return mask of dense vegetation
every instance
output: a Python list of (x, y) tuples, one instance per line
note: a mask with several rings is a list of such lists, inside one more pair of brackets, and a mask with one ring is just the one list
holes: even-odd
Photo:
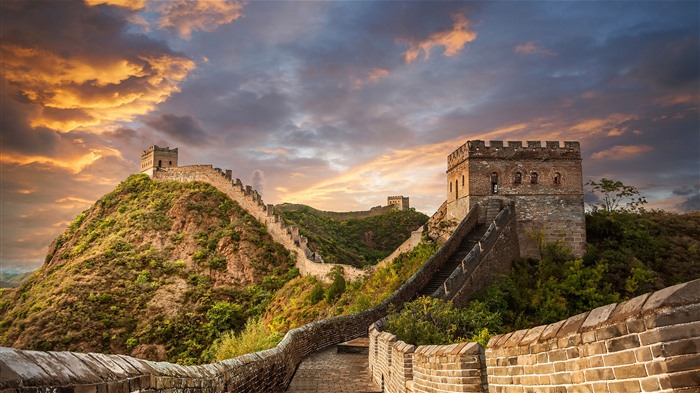
[(209, 360), (208, 348), (223, 331), (242, 331), (247, 321), (260, 317), (278, 289), (298, 274), (287, 251), (270, 237), (263, 226), (227, 196), (206, 183), (155, 182), (144, 175), (133, 175), (79, 216), (51, 246), (44, 265), (18, 288), (0, 291), (0, 345), (41, 350), (69, 350), (128, 354), (144, 358), (189, 364)]
[(304, 205), (293, 205), (294, 209), (278, 209), (277, 211), (287, 224), (298, 226), (301, 234), (307, 237), (309, 241), (309, 248), (313, 251), (319, 253), (326, 263), (338, 263), (362, 267), (375, 264), (390, 254), (409, 237), (411, 232), (427, 222), (428, 216), (413, 209), (402, 211), (394, 209), (387, 209), (381, 214), (369, 216), (361, 214), (355, 214), (360, 218), (346, 217), (336, 213), (328, 214)]
[(225, 359), (249, 352), (254, 349), (259, 350), (274, 346), (288, 330), (324, 318), (355, 313), (378, 305), (393, 293), (435, 253), (438, 245), (428, 242), (423, 242), (410, 252), (401, 254), (390, 263), (379, 267), (362, 280), (346, 283), (337, 270), (331, 273), (331, 283), (325, 283), (312, 276), (297, 277), (286, 284), (274, 297), (262, 319), (246, 327), (246, 331), (239, 335), (231, 334), (224, 335), (217, 343), (212, 351), (217, 359)]
[(516, 260), (510, 273), (502, 277), (494, 284), (476, 296), (465, 308), (457, 309), (448, 302), (429, 299), (418, 299), (390, 317), (388, 329), (405, 341), (423, 344), (449, 343), (468, 339), (486, 341), (489, 335), (555, 322), (606, 304), (625, 300), (644, 293), (700, 277), (700, 212), (679, 215), (662, 212), (597, 211), (587, 215), (588, 253), (581, 259), (574, 259), (558, 244), (545, 245), (540, 260), (528, 259)]

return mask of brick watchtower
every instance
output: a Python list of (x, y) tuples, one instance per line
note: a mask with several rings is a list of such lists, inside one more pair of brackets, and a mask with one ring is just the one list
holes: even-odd
[(462, 219), (473, 206), (490, 198), (498, 198), (515, 202), (520, 253), (522, 257), (539, 257), (537, 237), (542, 234), (544, 242), (562, 241), (576, 256), (582, 256), (585, 251), (585, 223), (580, 145), (576, 142), (565, 142), (563, 147), (556, 141), (548, 141), (544, 147), (537, 141), (528, 141), (526, 147), (520, 142), (508, 142), (506, 147), (502, 141), (491, 141), (488, 147), (483, 140), (468, 141), (448, 156), (447, 184), (447, 214), (449, 218)]
[(168, 147), (163, 148), (153, 145), (143, 152), (141, 156), (141, 173), (145, 173), (152, 177), (153, 176), (153, 172), (159, 168), (178, 167), (178, 148), (171, 149)]
[(389, 206), (393, 206), (399, 210), (404, 211), (402, 210), (407, 210), (410, 208), (409, 201), (409, 197), (397, 196), (390, 196), (388, 197), (387, 198), (387, 205)]

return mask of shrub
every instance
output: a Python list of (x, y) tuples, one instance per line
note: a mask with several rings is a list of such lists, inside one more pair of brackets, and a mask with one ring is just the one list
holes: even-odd
[(326, 294), (326, 300), (330, 303), (334, 302), (338, 298), (345, 292), (346, 286), (346, 282), (343, 275), (343, 268), (340, 266), (336, 266), (330, 271), (329, 275), (333, 280)]
[(324, 297), (324, 291), (323, 284), (320, 282), (316, 282), (316, 283), (313, 288), (310, 295), (310, 300), (311, 304), (316, 304), (321, 301)]
[(229, 331), (223, 334), (212, 346), (209, 351), (212, 357), (218, 361), (236, 357), (245, 354), (255, 352), (274, 347), (282, 340), (283, 336), (280, 332), (272, 331), (259, 319), (249, 319), (246, 324), (244, 329), (239, 335), (233, 331)]

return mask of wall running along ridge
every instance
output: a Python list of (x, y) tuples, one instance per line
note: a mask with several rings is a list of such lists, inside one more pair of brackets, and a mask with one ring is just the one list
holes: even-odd
[(416, 347), (397, 340), (393, 334), (381, 331), (381, 323), (370, 326), (370, 366), (375, 382), (384, 382), (385, 392), (488, 392), (492, 393), (531, 392), (590, 392), (625, 393), (648, 392), (700, 392), (700, 279), (637, 297), (625, 302), (607, 305), (552, 324), (495, 336), (489, 342), (485, 351), (476, 343)]
[(266, 205), (257, 191), (250, 186), (243, 186), (240, 179), (231, 180), (231, 171), (222, 171), (209, 165), (192, 165), (173, 168), (164, 168), (156, 169), (153, 174), (153, 179), (159, 181), (166, 181), (171, 180), (183, 182), (194, 181), (202, 181), (210, 184), (231, 198), (260, 222), (265, 225), (268, 231), (275, 241), (281, 244), (288, 250), (294, 253), (296, 260), (296, 266), (302, 275), (313, 275), (324, 281), (329, 281), (328, 273), (336, 266), (342, 266), (346, 280), (354, 280), (364, 275), (364, 271), (349, 265), (329, 264), (322, 263), (320, 255), (314, 254), (308, 247), (308, 240), (300, 234), (297, 226), (287, 226), (281, 218), (273, 213), (273, 205)]
[[(450, 237), (426, 263), (383, 303), (369, 310), (352, 315), (325, 319), (289, 331), (281, 343), (271, 349), (211, 364), (196, 366), (184, 366), (163, 362), (154, 362), (121, 355), (88, 354), (69, 352), (43, 352), (0, 348), (0, 393), (37, 393), (41, 392), (82, 393), (122, 393), (133, 392), (208, 393), (221, 392), (262, 393), (281, 392), (288, 386), (297, 367), (305, 356), (325, 347), (365, 335), (371, 324), (387, 315), (390, 306), (399, 307), (404, 303), (413, 299), (454, 252), (476, 222), (479, 213), (476, 206)], [(199, 174), (190, 176), (192, 172), (211, 173), (211, 169), (199, 172), (194, 167), (187, 171), (177, 171), (183, 180), (201, 180)], [(253, 197), (246, 196), (247, 203), (257, 203)]]

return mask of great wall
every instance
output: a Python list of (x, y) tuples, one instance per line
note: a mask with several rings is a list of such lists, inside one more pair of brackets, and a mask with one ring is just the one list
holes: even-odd
[[(323, 348), (369, 334), (369, 366), (373, 381), (385, 392), (700, 392), (700, 280), (678, 285), (617, 304), (611, 304), (553, 324), (492, 337), (485, 349), (476, 343), (417, 347), (396, 340), (396, 336), (382, 330), (387, 311), (423, 294), (464, 303), (499, 274), (508, 270), (513, 257), (534, 252), (531, 244), (522, 245), (524, 231), (539, 230), (545, 239), (563, 240), (576, 252), (585, 241), (585, 233), (580, 233), (580, 221), (583, 213), (578, 143), (566, 142), (562, 149), (557, 142), (518, 144), (510, 141), (506, 149), (502, 142), (470, 141), (448, 157), (448, 199), (445, 213), (460, 223), (432, 257), (408, 280), (379, 306), (356, 314), (322, 320), (289, 331), (278, 347), (212, 364), (197, 366), (184, 366), (117, 355), (29, 351), (0, 347), (0, 393), (39, 392), (285, 392), (303, 358)], [(325, 275), (332, 265), (316, 262), (296, 229), (286, 227), (254, 190), (231, 178), (231, 173), (205, 165), (170, 168), (159, 166), (149, 174), (156, 180), (206, 181), (226, 193), (266, 226), (275, 239), (297, 254), (297, 264), (303, 274)], [(418, 231), (399, 248), (407, 251), (421, 239)], [(523, 172), (532, 179), (527, 186), (520, 183)], [(504, 182), (498, 177), (513, 176), (513, 182)], [(460, 184), (470, 190), (460, 195), (458, 188)], [(546, 228), (547, 219), (558, 224)], [(362, 274), (348, 269), (345, 274)], [(546, 184), (537, 179), (551, 179)]]

